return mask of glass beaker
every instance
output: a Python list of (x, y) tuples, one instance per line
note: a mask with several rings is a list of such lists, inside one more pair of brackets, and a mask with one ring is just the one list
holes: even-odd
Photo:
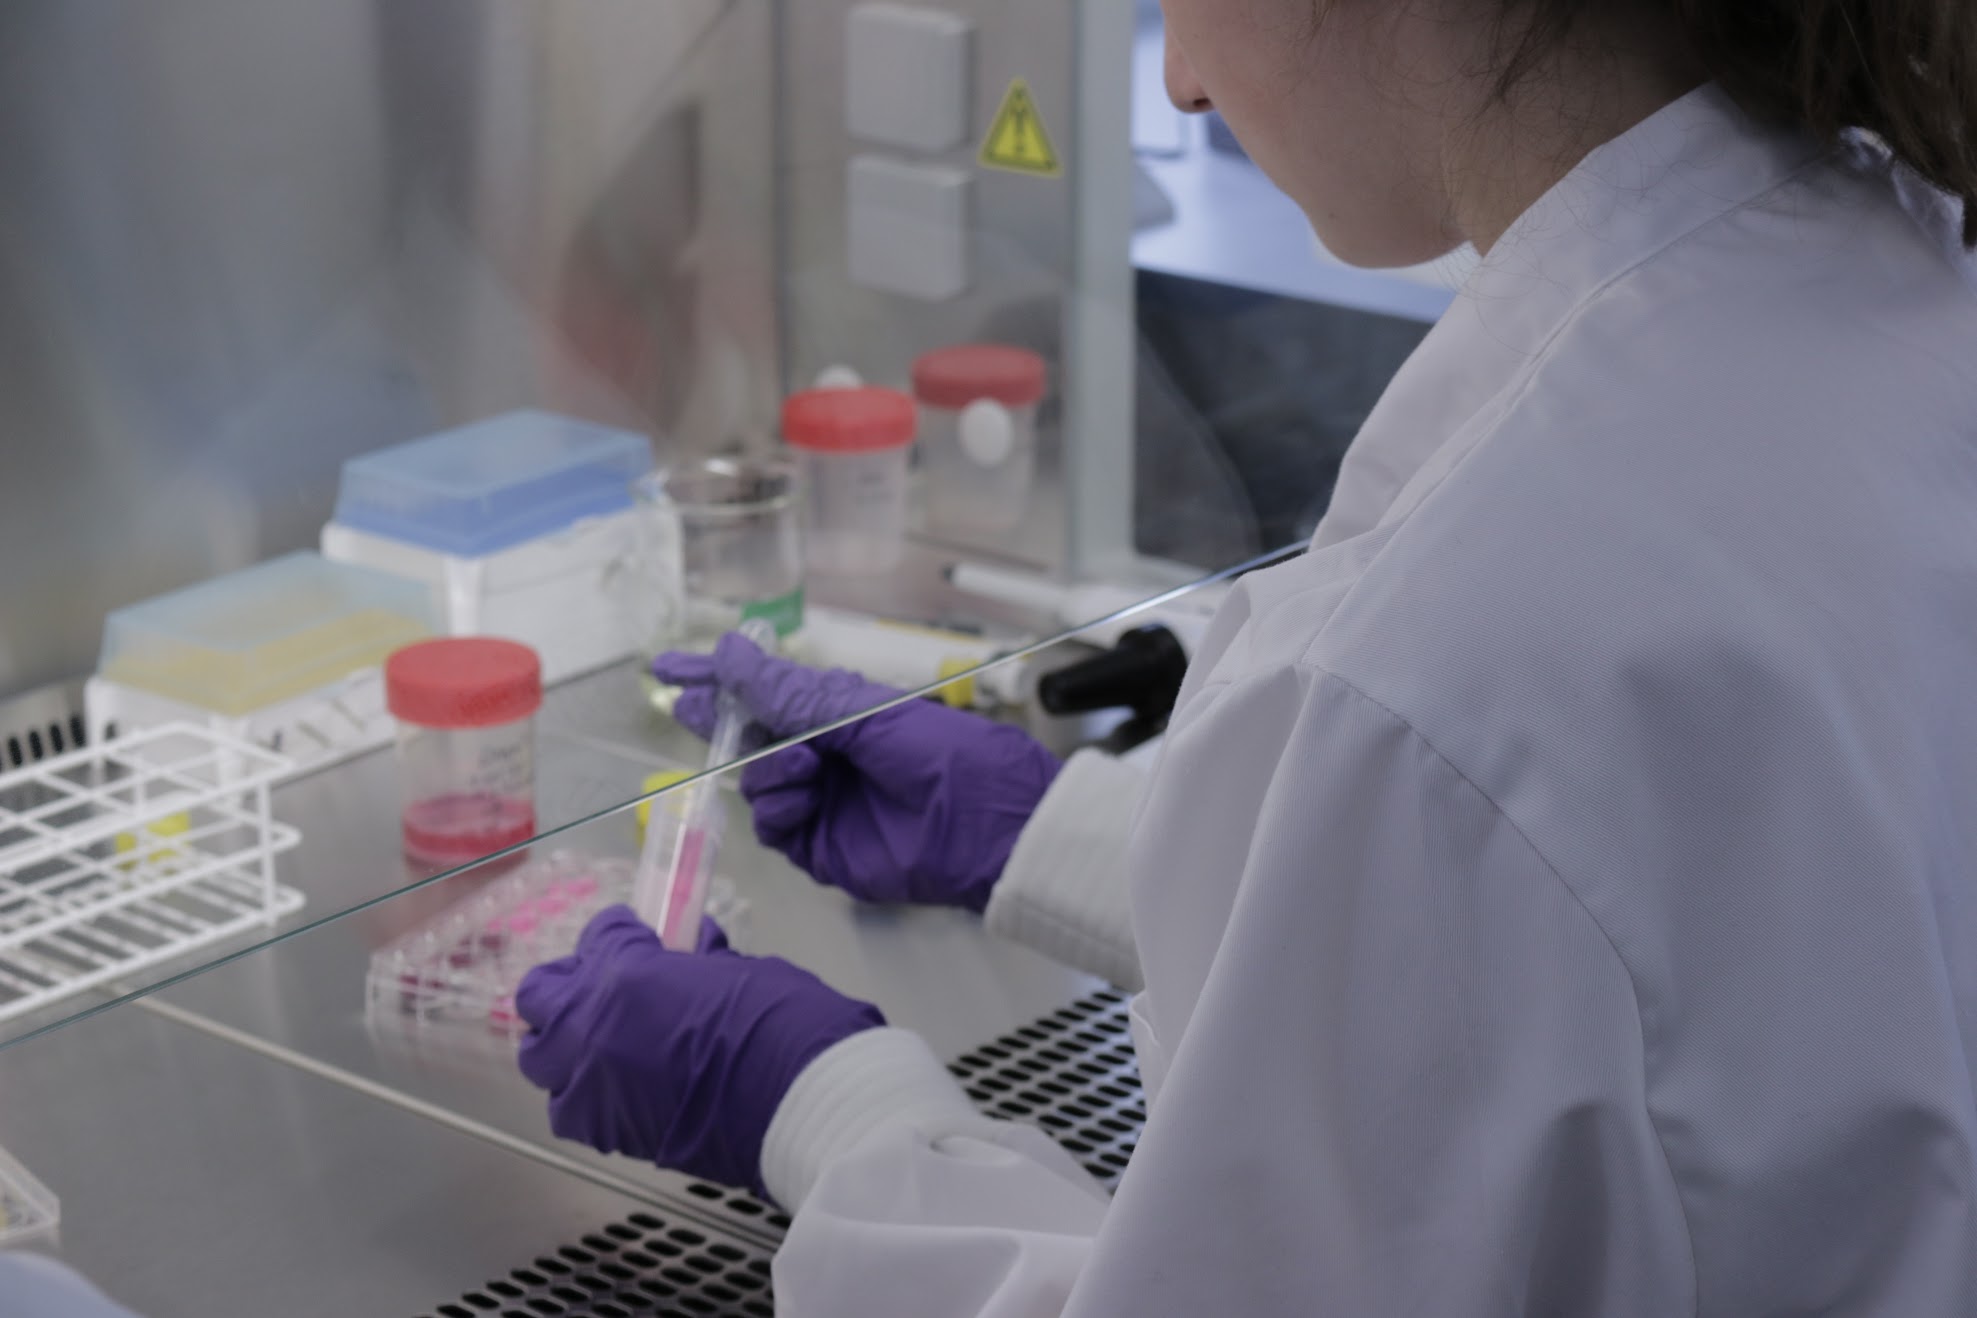
[(719, 637), (753, 617), (768, 620), (783, 638), (800, 628), (803, 618), (804, 560), (795, 469), (785, 461), (729, 457), (685, 461), (640, 479), (633, 487), (638, 503), (640, 573), (647, 595), (646, 657), (674, 649), (710, 650)]

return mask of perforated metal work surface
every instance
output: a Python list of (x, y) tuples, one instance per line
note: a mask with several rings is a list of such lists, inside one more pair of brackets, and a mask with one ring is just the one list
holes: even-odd
[(433, 1318), (626, 1318), (643, 1314), (728, 1315), (740, 1318), (774, 1318), (769, 1288), (771, 1248), (650, 1212), (641, 1212), (528, 1262), (436, 1309)]
[(957, 1058), (949, 1067), (976, 1101), (989, 1115), (1037, 1125), (1055, 1138), (1109, 1188), (1115, 1188), (1128, 1163), (1146, 1118), (1144, 1097), (1131, 1044), (1126, 996), (1110, 990), (1092, 994)]
[(0, 702), (0, 769), (16, 768), (62, 754), (86, 744), (86, 726), (82, 712), (81, 683), (58, 683)]
[[(689, 1222), (657, 1210), (639, 1213), (529, 1262), (432, 1311), (426, 1318), (618, 1318), (654, 1314), (707, 1316), (711, 1318), (771, 1318), (770, 1259), (789, 1218), (747, 1194), (695, 1181), (687, 1186), (698, 1220)], [(1125, 995), (1107, 990), (1083, 998), (955, 1059), (949, 1068), (990, 1115), (1032, 1123), (1048, 1131), (1109, 1188), (1115, 1186), (1134, 1149), (1146, 1112), (1132, 1052)]]
[(690, 1181), (685, 1188), (700, 1210), (729, 1223), (741, 1234), (778, 1238), (790, 1226), (790, 1218), (778, 1209), (746, 1192), (706, 1182)]

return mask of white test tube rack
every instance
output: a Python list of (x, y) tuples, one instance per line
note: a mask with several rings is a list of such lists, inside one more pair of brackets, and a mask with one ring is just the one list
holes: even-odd
[(293, 768), (287, 758), (195, 725), (171, 723), (0, 773), (0, 1021), (15, 1018), (82, 991), (104, 986), (255, 928), (264, 928), (303, 905), (301, 895), (276, 883), (273, 857), (299, 843), (299, 832), (272, 819), (269, 788)]

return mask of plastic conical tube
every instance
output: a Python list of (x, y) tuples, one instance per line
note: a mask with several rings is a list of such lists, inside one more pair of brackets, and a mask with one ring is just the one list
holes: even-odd
[[(716, 695), (716, 722), (710, 739), (706, 774), (678, 790), (684, 795), (677, 813), (680, 823), (670, 858), (666, 858), (664, 816), (675, 812), (656, 809), (651, 812), (640, 861), (633, 905), (640, 916), (655, 928), (666, 948), (691, 952), (697, 947), (702, 916), (720, 848), (725, 812), (714, 773), (735, 761), (751, 714), (737, 694), (723, 687)], [(739, 633), (767, 652), (774, 652), (777, 637), (772, 624), (760, 618), (743, 622)]]

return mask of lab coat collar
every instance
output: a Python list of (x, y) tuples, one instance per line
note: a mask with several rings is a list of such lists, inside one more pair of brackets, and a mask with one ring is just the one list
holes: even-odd
[(1622, 275), (1702, 225), (1771, 190), (1820, 152), (1806, 137), (1767, 129), (1747, 116), (1724, 91), (1711, 83), (1691, 92), (1594, 151), (1518, 219), (1467, 280), (1460, 299), (1481, 310), (1480, 321), (1500, 335), (1514, 335), (1521, 356), (1537, 353), (1575, 309)]
[(1331, 509), (1314, 534), (1314, 550), (1360, 535), (1404, 513), (1410, 502), (1400, 495), (1466, 426), (1512, 385), (1580, 308), (1628, 272), (1702, 225), (1768, 192), (1820, 153), (1820, 147), (1802, 135), (1769, 129), (1749, 118), (1721, 88), (1707, 84), (1665, 107), (1629, 131), (1596, 149), (1519, 218), (1469, 276), (1449, 310), (1396, 376), (1347, 454)]

